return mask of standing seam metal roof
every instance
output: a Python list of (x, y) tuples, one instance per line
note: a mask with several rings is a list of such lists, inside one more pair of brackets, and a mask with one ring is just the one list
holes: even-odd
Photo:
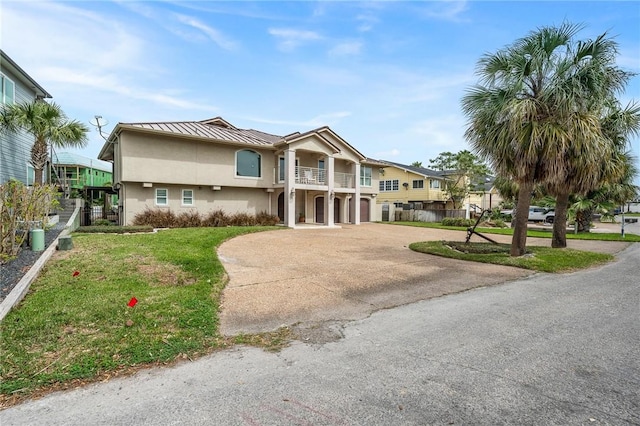
[(150, 130), (159, 131), (183, 135), (213, 139), (221, 141), (225, 141), (242, 143), (250, 145), (267, 146), (271, 146), (276, 142), (280, 140), (281, 136), (271, 135), (254, 130), (232, 129), (223, 127), (194, 121), (186, 122), (168, 122), (146, 123), (121, 123), (126, 126), (135, 127)]

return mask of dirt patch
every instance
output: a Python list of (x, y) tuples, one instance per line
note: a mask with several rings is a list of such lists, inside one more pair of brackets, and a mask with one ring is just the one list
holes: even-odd
[(134, 255), (126, 259), (126, 263), (135, 266), (136, 270), (149, 279), (148, 284), (154, 286), (183, 286), (193, 284), (196, 280), (178, 266), (167, 263), (162, 263), (151, 257), (139, 255)]

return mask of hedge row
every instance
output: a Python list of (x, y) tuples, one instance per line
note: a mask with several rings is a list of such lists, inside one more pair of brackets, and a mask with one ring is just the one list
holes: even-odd
[(133, 220), (133, 224), (139, 226), (147, 225), (156, 228), (176, 228), (199, 227), (253, 226), (274, 226), (280, 222), (278, 216), (268, 214), (264, 211), (254, 215), (243, 213), (227, 214), (221, 210), (215, 210), (203, 216), (198, 212), (194, 210), (177, 214), (170, 210), (164, 209), (148, 209), (136, 215)]

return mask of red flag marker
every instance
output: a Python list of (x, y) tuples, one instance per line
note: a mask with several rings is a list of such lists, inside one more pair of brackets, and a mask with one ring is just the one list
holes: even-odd
[(133, 307), (137, 304), (138, 300), (134, 297), (132, 297), (129, 302), (128, 305), (129, 307)]
[(80, 273), (80, 272), (76, 270), (76, 271), (73, 272), (72, 276), (75, 277), (79, 275)]

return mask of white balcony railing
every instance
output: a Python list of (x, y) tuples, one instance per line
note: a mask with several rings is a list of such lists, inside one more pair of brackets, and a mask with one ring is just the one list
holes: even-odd
[(326, 173), (324, 169), (299, 166), (295, 168), (296, 178), (296, 184), (302, 184), (326, 185)]
[(343, 173), (339, 172), (334, 172), (334, 187), (339, 188), (355, 188), (354, 174)]

